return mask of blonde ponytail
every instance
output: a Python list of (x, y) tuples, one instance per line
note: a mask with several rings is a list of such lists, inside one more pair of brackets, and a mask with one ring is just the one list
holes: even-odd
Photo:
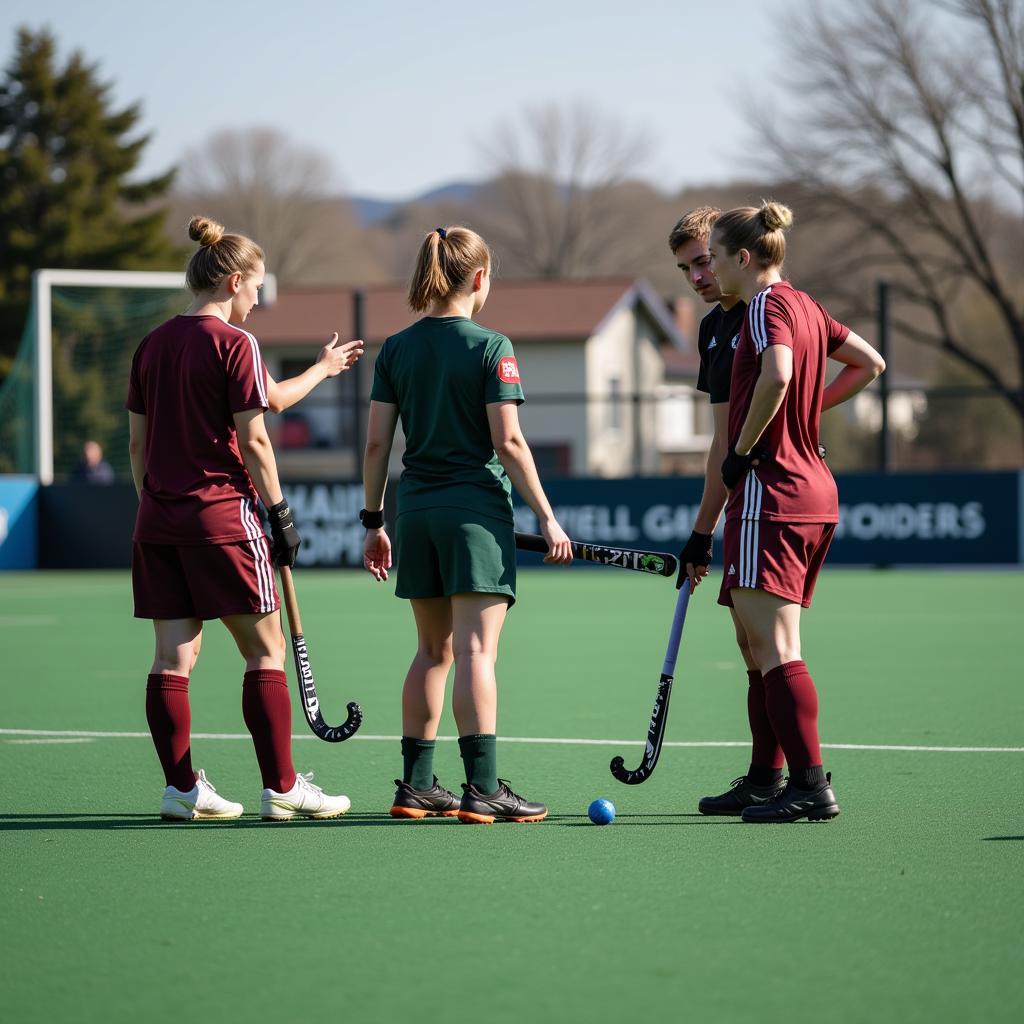
[(483, 238), (470, 229), (460, 226), (436, 228), (425, 237), (418, 254), (408, 293), (409, 306), (416, 312), (423, 312), (435, 303), (444, 301), (463, 287), (471, 274), (480, 267), (489, 268), (491, 264), (490, 250)]

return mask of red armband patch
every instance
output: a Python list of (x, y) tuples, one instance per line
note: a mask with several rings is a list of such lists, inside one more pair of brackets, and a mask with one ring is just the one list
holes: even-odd
[(518, 384), (521, 380), (517, 360), (513, 357), (504, 357), (500, 359), (497, 374), (498, 378), (503, 382), (509, 384)]

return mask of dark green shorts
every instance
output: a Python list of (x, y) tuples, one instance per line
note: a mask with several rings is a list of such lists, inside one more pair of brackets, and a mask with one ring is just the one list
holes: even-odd
[(396, 596), (407, 599), (445, 597), (460, 593), (494, 593), (508, 595), (510, 607), (515, 600), (516, 574), (516, 554), (513, 523), (463, 509), (443, 507), (402, 512), (397, 517), (395, 530)]

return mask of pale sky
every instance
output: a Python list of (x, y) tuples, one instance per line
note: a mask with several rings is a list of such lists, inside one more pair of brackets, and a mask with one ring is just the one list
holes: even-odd
[(648, 136), (652, 152), (636, 173), (669, 192), (688, 185), (729, 180), (744, 175), (741, 154), (748, 130), (742, 95), (745, 87), (762, 95), (782, 71), (781, 36), (793, 12), (807, 0), (721, 0), (699, 3), (688, 0), (553, 0), (443, 6), (399, 0), (378, 4), (302, 0), (150, 3), (124, 0), (5, 0), (0, 11), (0, 51), (8, 66), (18, 25), (53, 28), (64, 59), (75, 48), (98, 63), (118, 105), (142, 101), (144, 130), (152, 134), (142, 170), (161, 172), (219, 128), (270, 125), (325, 153), (337, 168), (340, 185), (352, 194), (388, 199), (408, 198), (442, 184), (487, 176), (479, 144), (497, 120), (514, 117), (530, 104), (583, 99)]

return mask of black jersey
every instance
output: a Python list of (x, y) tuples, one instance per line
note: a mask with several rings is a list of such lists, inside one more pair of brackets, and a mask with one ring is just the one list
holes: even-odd
[(730, 395), (730, 386), (733, 358), (738, 342), (747, 307), (744, 302), (739, 301), (726, 312), (719, 304), (701, 320), (699, 329), (698, 348), (700, 363), (697, 386), (698, 390), (709, 394), (711, 404), (728, 403)]

